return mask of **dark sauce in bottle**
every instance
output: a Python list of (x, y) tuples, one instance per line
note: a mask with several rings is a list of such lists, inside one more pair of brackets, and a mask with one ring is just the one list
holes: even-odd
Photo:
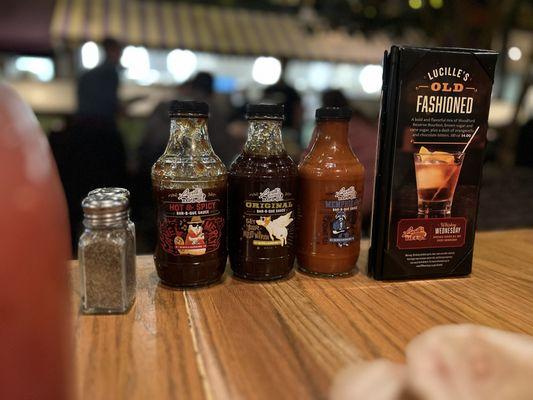
[[(210, 182), (210, 188), (201, 184), (195, 187), (201, 187), (206, 195), (206, 202), (184, 204), (184, 209), (189, 206), (200, 212), (208, 211), (209, 213), (199, 217), (167, 217), (167, 211), (181, 204), (172, 201), (176, 193), (183, 193), (174, 189), (154, 188), (154, 194), (158, 208), (158, 226), (159, 236), (154, 256), (157, 273), (163, 283), (172, 286), (198, 286), (213, 283), (219, 280), (224, 272), (227, 259), (225, 215), (226, 205), (226, 179), (216, 182)], [(200, 238), (193, 245), (191, 236), (200, 231)]]
[(226, 240), (226, 220), (227, 172), (222, 162), (214, 153), (208, 138), (207, 125), (208, 105), (202, 102), (172, 102), (170, 113), (171, 121), (171, 134), (165, 152), (152, 167), (152, 178), (153, 190), (157, 206), (157, 217), (158, 239), (154, 259), (158, 275), (162, 282), (171, 286), (196, 286), (209, 284), (219, 281), (224, 272), (227, 259)]
[(250, 123), (247, 142), (243, 151), (231, 166), (228, 179), (229, 242), (228, 243), (231, 267), (235, 275), (244, 279), (261, 280), (271, 280), (286, 277), (292, 270), (295, 257), (295, 232), (297, 181), (297, 166), (286, 153), (281, 140), (281, 124), (283, 116), (282, 106), (250, 105), (246, 113)]

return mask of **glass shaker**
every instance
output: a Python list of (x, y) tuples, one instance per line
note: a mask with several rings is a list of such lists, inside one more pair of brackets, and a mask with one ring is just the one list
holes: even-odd
[[(125, 197), (129, 202), (130, 198), (130, 193), (128, 189), (117, 187), (104, 187), (102, 188), (97, 188), (89, 192), (87, 196), (88, 197), (98, 196), (103, 197), (113, 197), (111, 196)], [(130, 218), (130, 214), (128, 211), (128, 227), (132, 233), (135, 241), (136, 240), (135, 225)]]
[(134, 233), (130, 227), (129, 212), (129, 200), (123, 196), (108, 196), (100, 194), (86, 197), (82, 203), (84, 214), (84, 232), (79, 240), (78, 255), (80, 265), (81, 283), (81, 312), (89, 314), (125, 313), (134, 302), (136, 281), (135, 262), (135, 246)]

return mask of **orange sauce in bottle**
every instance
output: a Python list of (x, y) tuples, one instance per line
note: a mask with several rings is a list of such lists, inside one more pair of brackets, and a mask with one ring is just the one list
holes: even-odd
[(348, 108), (327, 107), (318, 109), (316, 113), (317, 123), (314, 142), (310, 151), (299, 166), (299, 197), (297, 258), (300, 270), (308, 273), (325, 276), (340, 276), (352, 273), (355, 269), (360, 250), (361, 222), (361, 210), (364, 180), (364, 168), (353, 152), (348, 141), (348, 129), (352, 111)]

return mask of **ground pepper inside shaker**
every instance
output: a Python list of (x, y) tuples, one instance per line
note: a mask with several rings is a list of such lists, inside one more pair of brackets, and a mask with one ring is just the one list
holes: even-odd
[[(117, 187), (106, 187), (102, 188), (97, 188), (90, 191), (87, 195), (87, 197), (103, 199), (117, 198), (119, 199), (124, 198), (130, 201), (130, 193), (128, 189)], [(128, 228), (133, 236), (134, 254), (136, 254), (136, 235), (135, 224), (131, 221), (130, 216), (131, 213), (128, 210)]]
[(126, 312), (133, 304), (135, 293), (135, 250), (134, 235), (129, 226), (129, 200), (124, 197), (98, 195), (86, 197), (82, 204), (85, 216), (84, 222), (85, 230), (79, 241), (79, 259), (81, 270), (81, 288), (82, 300), (81, 309), (83, 313), (93, 314), (120, 313)]

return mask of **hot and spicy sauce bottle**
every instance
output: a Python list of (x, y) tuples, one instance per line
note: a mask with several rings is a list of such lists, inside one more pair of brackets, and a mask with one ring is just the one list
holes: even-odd
[(243, 151), (230, 167), (228, 192), (229, 196), (229, 248), (231, 268), (236, 276), (246, 279), (259, 280), (271, 280), (285, 277), (292, 271), (295, 257), (295, 216), (297, 181), (297, 166), (286, 153), (282, 140), (281, 131), (284, 112), (282, 105), (259, 105), (248, 105), (246, 115), (249, 122), (248, 135)]
[(348, 108), (327, 107), (316, 110), (317, 125), (311, 150), (299, 165), (299, 193), (300, 203), (298, 219), (298, 242), (297, 253), (299, 268), (305, 272), (326, 276), (335, 276), (349, 274), (355, 269), (360, 249), (361, 214), (360, 207), (363, 194), (364, 168), (353, 152), (348, 141), (348, 130), (352, 111)]
[(152, 167), (152, 183), (157, 206), (158, 241), (154, 257), (158, 275), (165, 284), (173, 286), (197, 286), (219, 281), (224, 271), (227, 257), (226, 246), (226, 203), (227, 173), (223, 163), (214, 153), (209, 140), (207, 131), (208, 105), (202, 102), (182, 101), (173, 101), (170, 107), (170, 137), (165, 152)]

